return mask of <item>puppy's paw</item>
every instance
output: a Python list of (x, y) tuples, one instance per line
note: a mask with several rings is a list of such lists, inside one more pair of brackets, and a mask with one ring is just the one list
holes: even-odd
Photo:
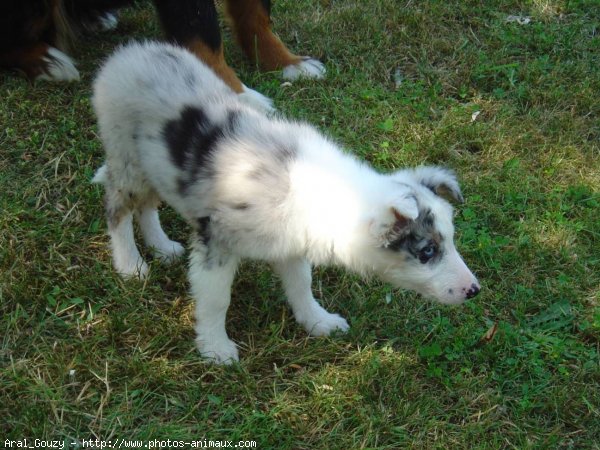
[(133, 279), (144, 280), (147, 276), (149, 272), (149, 267), (147, 263), (141, 259), (136, 261), (122, 262), (115, 261), (115, 268), (118, 273), (122, 277), (126, 279)]
[(179, 242), (173, 241), (169, 241), (159, 248), (154, 247), (153, 250), (154, 255), (160, 262), (165, 264), (169, 264), (175, 261), (181, 257), (184, 253), (185, 249)]
[(339, 315), (330, 313), (318, 305), (318, 309), (315, 308), (311, 314), (307, 317), (297, 319), (299, 323), (301, 323), (308, 333), (313, 336), (327, 336), (336, 331), (346, 332), (349, 328), (349, 325), (345, 319)]
[(263, 95), (256, 91), (251, 89), (244, 85), (243, 84), (244, 91), (238, 95), (239, 100), (263, 113), (268, 114), (273, 114), (276, 110), (273, 105), (273, 101), (269, 98)]
[(43, 59), (46, 63), (46, 68), (45, 72), (38, 76), (35, 80), (56, 81), (78, 81), (80, 78), (79, 73), (71, 59), (65, 54), (59, 50), (53, 47), (50, 47)]
[(324, 78), (326, 71), (325, 66), (318, 60), (306, 57), (298, 63), (289, 65), (284, 68), (282, 74), (284, 79), (292, 81), (302, 78), (311, 78), (320, 79)]
[(228, 365), (239, 361), (238, 349), (234, 342), (229, 339), (224, 339), (216, 340), (213, 338), (207, 338), (197, 337), (196, 342), (201, 356), (211, 363), (222, 365)]

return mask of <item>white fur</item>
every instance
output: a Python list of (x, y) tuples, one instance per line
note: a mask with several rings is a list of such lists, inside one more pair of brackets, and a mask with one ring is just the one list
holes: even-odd
[(318, 303), (313, 297), (311, 289), (311, 268), (309, 263), (303, 258), (294, 258), (274, 263), (273, 267), (276, 272), (281, 277), (289, 304), (297, 321), (313, 336), (325, 336), (336, 330), (345, 332), (350, 328), (345, 319), (338, 315), (329, 313), (323, 308)]
[(326, 71), (325, 66), (318, 60), (310, 58), (306, 58), (296, 64), (292, 64), (285, 67), (282, 72), (282, 75), (284, 79), (292, 81), (302, 78), (311, 78), (320, 79), (324, 78)]
[(119, 274), (125, 277), (134, 277), (142, 279), (148, 274), (149, 267), (140, 254), (135, 244), (134, 238), (133, 221), (133, 215), (129, 212), (119, 223), (115, 228), (109, 230), (109, 235), (111, 239), (111, 244), (115, 268)]
[(118, 25), (118, 18), (115, 14), (108, 12), (107, 12), (99, 18), (99, 24), (102, 31), (110, 31), (116, 29)]
[[(194, 227), (190, 257), (189, 279), (196, 306), (196, 341), (201, 355), (220, 364), (238, 360), (238, 350), (225, 331), (225, 317), (231, 298), (231, 286), (240, 258), (253, 258), (270, 262), (283, 282), (288, 302), (297, 321), (312, 335), (327, 335), (336, 330), (346, 331), (349, 325), (341, 316), (325, 311), (312, 296), (310, 264), (337, 264), (362, 274), (376, 274), (397, 286), (412, 289), (446, 303), (459, 303), (479, 292), (479, 284), (457, 253), (453, 243), (452, 206), (433, 192), (444, 186), (456, 199), (462, 196), (452, 172), (432, 167), (402, 170), (392, 174), (381, 174), (349, 155), (311, 126), (266, 116), (246, 105), (212, 72), (187, 51), (164, 44), (145, 43), (120, 48), (107, 62), (95, 82), (93, 102), (98, 118), (100, 134), (106, 149), (106, 161), (93, 179), (105, 186), (107, 215), (115, 265), (120, 274), (143, 276), (148, 270), (133, 241), (132, 214), (137, 212), (145, 242), (168, 260), (180, 255), (183, 249), (163, 234), (155, 207), (163, 199)], [(437, 260), (421, 260), (434, 243)]]
[(35, 80), (56, 81), (78, 81), (80, 78), (79, 73), (70, 57), (54, 47), (50, 47), (47, 52), (47, 56), (43, 57), (43, 59), (47, 64), (47, 72), (40, 75)]
[(181, 256), (185, 250), (181, 244), (175, 241), (170, 240), (163, 230), (160, 223), (157, 208), (147, 207), (139, 210), (138, 220), (145, 244), (153, 250), (156, 257), (163, 262), (170, 262)]
[(243, 92), (238, 95), (239, 100), (248, 105), (254, 108), (267, 114), (273, 114), (276, 110), (273, 105), (273, 101), (269, 98), (265, 96), (257, 91), (249, 88), (245, 85), (243, 85)]

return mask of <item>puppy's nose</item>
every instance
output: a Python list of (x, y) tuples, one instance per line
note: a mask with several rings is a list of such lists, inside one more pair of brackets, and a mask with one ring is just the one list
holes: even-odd
[(480, 287), (474, 283), (470, 286), (472, 287), (467, 291), (466, 295), (466, 299), (470, 299), (476, 296), (477, 296), (480, 291)]

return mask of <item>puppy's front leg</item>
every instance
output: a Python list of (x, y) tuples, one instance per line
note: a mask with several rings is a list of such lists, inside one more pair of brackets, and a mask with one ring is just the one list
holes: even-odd
[(311, 281), (312, 281), (310, 264), (304, 259), (299, 258), (278, 262), (273, 265), (274, 269), (282, 279), (288, 302), (296, 319), (306, 330), (310, 334), (314, 336), (321, 336), (328, 335), (335, 330), (339, 330), (344, 332), (348, 330), (349, 326), (345, 319), (337, 314), (328, 313), (325, 309), (320, 306), (314, 298), (311, 291)]
[(196, 302), (195, 315), (196, 320), (197, 346), (202, 356), (218, 364), (230, 364), (239, 360), (237, 346), (228, 338), (225, 327), (226, 313), (230, 303), (231, 287), (239, 260), (231, 255), (223, 254), (217, 247), (208, 245), (207, 238), (199, 237), (193, 240), (190, 258), (189, 278), (192, 294)]

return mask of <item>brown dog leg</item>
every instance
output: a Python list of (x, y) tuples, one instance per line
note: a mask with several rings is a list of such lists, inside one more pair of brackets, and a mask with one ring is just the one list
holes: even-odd
[(236, 92), (241, 93), (244, 89), (242, 84), (234, 72), (225, 61), (216, 8), (213, 0), (153, 0), (163, 27), (168, 38), (187, 48), (216, 72), (218, 76)]
[(270, 0), (227, 0), (227, 12), (232, 21), (234, 30), (239, 44), (250, 60), (257, 61), (262, 70), (272, 70), (283, 69), (283, 77), (291, 80), (302, 77), (322, 78), (325, 72), (325, 66), (317, 60), (307, 57), (298, 56), (290, 52), (277, 36), (271, 31), (270, 12)]
[(227, 0), (227, 13), (231, 19), (238, 42), (245, 53), (251, 61), (258, 61), (261, 69), (266, 71), (281, 69), (289, 65), (299, 63), (303, 58), (291, 53), (281, 41), (271, 30), (270, 13), (270, 0)]

